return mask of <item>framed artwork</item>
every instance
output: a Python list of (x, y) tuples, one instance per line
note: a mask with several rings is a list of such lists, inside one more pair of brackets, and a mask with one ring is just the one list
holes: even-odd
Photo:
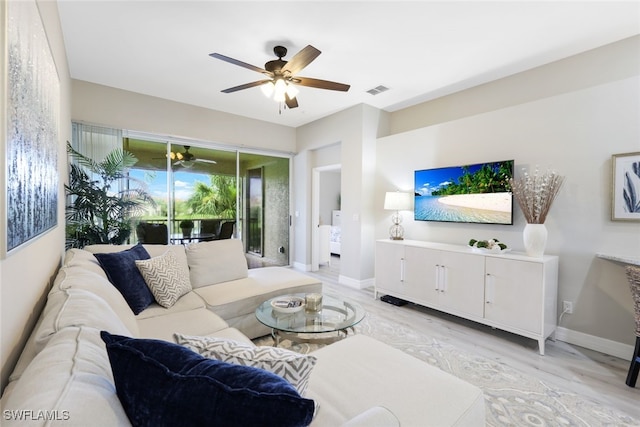
[(6, 252), (10, 251), (56, 226), (58, 207), (58, 178), (57, 155), (59, 143), (60, 93), (60, 83), (55, 64), (36, 3), (32, 1), (7, 1), (7, 28), (6, 47), (7, 51), (6, 148), (6, 231)]
[(617, 221), (640, 221), (640, 152), (617, 154), (612, 156), (613, 185), (612, 196), (612, 220)]

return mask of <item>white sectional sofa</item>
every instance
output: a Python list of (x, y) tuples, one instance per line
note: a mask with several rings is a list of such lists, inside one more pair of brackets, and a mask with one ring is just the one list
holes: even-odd
[[(285, 267), (271, 267), (248, 270), (241, 243), (233, 239), (182, 246), (144, 245), (150, 257), (159, 257), (169, 251), (189, 273), (192, 290), (183, 295), (168, 309), (154, 302), (136, 315), (121, 292), (112, 285), (93, 253), (121, 252), (130, 246), (98, 246), (69, 250), (51, 289), (44, 309), (2, 396), (2, 425), (127, 426), (131, 424), (116, 392), (114, 377), (101, 331), (126, 337), (145, 338), (174, 342), (174, 334), (225, 338), (253, 346), (252, 339), (270, 332), (256, 321), (254, 311), (259, 304), (272, 296), (289, 293), (322, 292), (322, 283), (311, 277)], [(369, 337), (356, 335), (313, 352), (316, 361), (310, 376), (306, 398), (315, 401), (314, 426), (364, 425), (441, 426), (479, 426), (485, 423), (483, 394), (478, 388)]]

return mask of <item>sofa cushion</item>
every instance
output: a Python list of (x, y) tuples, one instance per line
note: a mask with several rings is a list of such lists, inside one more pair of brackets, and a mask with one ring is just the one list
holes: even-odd
[(186, 347), (205, 357), (232, 363), (259, 368), (272, 372), (282, 377), (291, 383), (301, 395), (305, 394), (309, 378), (316, 361), (314, 356), (301, 354), (285, 349), (266, 346), (256, 347), (230, 340), (214, 337), (203, 337), (183, 335), (178, 333), (175, 337), (177, 343)]
[(236, 280), (211, 286), (195, 289), (195, 292), (205, 300), (207, 306), (226, 320), (243, 314), (253, 314), (258, 306), (268, 299), (285, 294), (322, 292), (322, 282), (317, 279), (286, 267), (264, 267), (249, 270), (248, 277), (240, 280)]
[(138, 329), (135, 315), (121, 293), (111, 284), (92, 254), (88, 254), (93, 258), (97, 268), (100, 269), (100, 273), (94, 272), (93, 268), (88, 270), (77, 265), (67, 266), (61, 268), (54, 282), (51, 292), (68, 290), (69, 289), (80, 289), (94, 294), (105, 301), (134, 337), (138, 334)]
[(143, 319), (137, 321), (139, 332), (139, 337), (160, 339), (174, 342), (174, 333), (182, 333), (190, 335), (209, 335), (221, 330), (228, 328), (228, 323), (211, 311), (205, 308), (176, 312), (169, 312), (162, 316)]
[(162, 255), (145, 260), (136, 260), (135, 263), (158, 304), (166, 308), (172, 307), (180, 297), (192, 290), (188, 269), (179, 264), (173, 252), (167, 251)]
[(154, 301), (153, 295), (147, 286), (140, 272), (135, 264), (135, 260), (140, 260), (149, 259), (150, 255), (143, 246), (139, 244), (131, 248), (120, 252), (110, 253), (96, 253), (94, 254), (110, 281), (122, 294), (134, 313), (137, 314), (143, 310)]
[(118, 316), (111, 308), (104, 299), (91, 292), (81, 289), (75, 289), (71, 288), (50, 293), (41, 316), (40, 324), (34, 333), (35, 337), (36, 351), (41, 351), (47, 344), (52, 336), (66, 328), (84, 326), (94, 328), (99, 330), (106, 329), (122, 335), (132, 335), (132, 331), (129, 330)]
[(157, 302), (153, 303), (144, 310), (134, 317), (139, 320), (166, 315), (170, 313), (184, 311), (192, 310), (200, 308), (206, 308), (204, 301), (200, 296), (193, 292), (189, 292), (178, 299), (174, 305), (168, 308), (160, 306)]
[(104, 270), (100, 265), (93, 253), (82, 249), (73, 248), (66, 251), (63, 263), (63, 267), (77, 267), (82, 268), (103, 276), (106, 279), (108, 279)]
[(34, 418), (40, 413), (49, 414), (57, 417), (58, 422), (47, 422), (45, 418), (28, 423), (20, 419), (3, 417), (2, 426), (49, 425), (92, 426), (101, 427), (124, 426), (129, 425), (128, 419), (117, 397), (110, 366), (105, 347), (98, 330), (86, 327), (69, 327), (55, 334), (47, 345), (26, 368), (19, 381), (13, 382), (11, 388), (6, 389), (2, 401), (2, 411), (19, 411), (33, 413)]
[[(187, 260), (184, 245), (169, 245), (147, 244), (142, 245), (151, 257), (159, 256), (163, 254), (168, 250), (174, 253), (179, 262), (187, 267)], [(132, 248), (136, 245), (119, 245), (97, 244), (95, 245), (89, 245), (84, 247), (83, 250), (92, 254), (99, 253), (113, 253)]]
[(311, 426), (328, 426), (341, 425), (370, 409), (372, 405), (382, 405), (390, 411), (406, 426), (461, 426), (484, 425), (485, 417), (484, 395), (479, 388), (401, 351), (365, 335), (355, 335), (310, 353), (318, 359), (311, 376), (307, 394), (320, 405)]
[(191, 283), (194, 289), (204, 286), (245, 278), (248, 276), (248, 266), (241, 240), (233, 239), (225, 239), (216, 241), (195, 243), (189, 244), (186, 248), (186, 254), (190, 271), (190, 275)]
[(117, 336), (102, 332), (111, 364), (118, 396), (132, 424), (139, 426), (178, 425), (251, 425), (297, 426), (308, 425), (312, 420), (315, 402), (301, 397), (289, 383), (280, 377), (264, 370), (208, 359), (180, 345), (159, 340), (135, 339)]
[(340, 427), (400, 427), (400, 422), (394, 414), (386, 408), (381, 406), (374, 406), (357, 415)]

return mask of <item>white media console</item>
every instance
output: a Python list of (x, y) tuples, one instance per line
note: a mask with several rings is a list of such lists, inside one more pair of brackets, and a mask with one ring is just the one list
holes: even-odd
[(545, 340), (555, 332), (557, 325), (557, 293), (558, 257), (546, 255), (541, 258), (533, 258), (521, 253), (510, 252), (498, 254), (477, 251), (467, 246), (408, 240), (387, 240), (376, 241), (375, 272), (375, 297), (385, 294), (530, 338), (538, 340), (540, 354), (544, 356)]

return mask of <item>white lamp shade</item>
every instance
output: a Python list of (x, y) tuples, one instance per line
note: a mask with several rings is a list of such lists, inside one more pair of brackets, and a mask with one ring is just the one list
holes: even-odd
[(281, 79), (277, 79), (275, 82), (274, 91), (274, 100), (277, 102), (284, 102), (285, 100), (285, 95), (287, 87), (286, 83), (285, 81)]
[(274, 83), (272, 82), (268, 82), (262, 85), (261, 84), (261, 89), (264, 95), (269, 98), (271, 97), (275, 89)]
[(405, 192), (387, 192), (385, 196), (384, 207), (385, 210), (394, 210), (398, 211), (403, 210), (410, 210), (412, 207), (412, 194)]
[(289, 97), (289, 99), (293, 99), (298, 95), (299, 91), (293, 84), (289, 83), (287, 85), (286, 93)]

